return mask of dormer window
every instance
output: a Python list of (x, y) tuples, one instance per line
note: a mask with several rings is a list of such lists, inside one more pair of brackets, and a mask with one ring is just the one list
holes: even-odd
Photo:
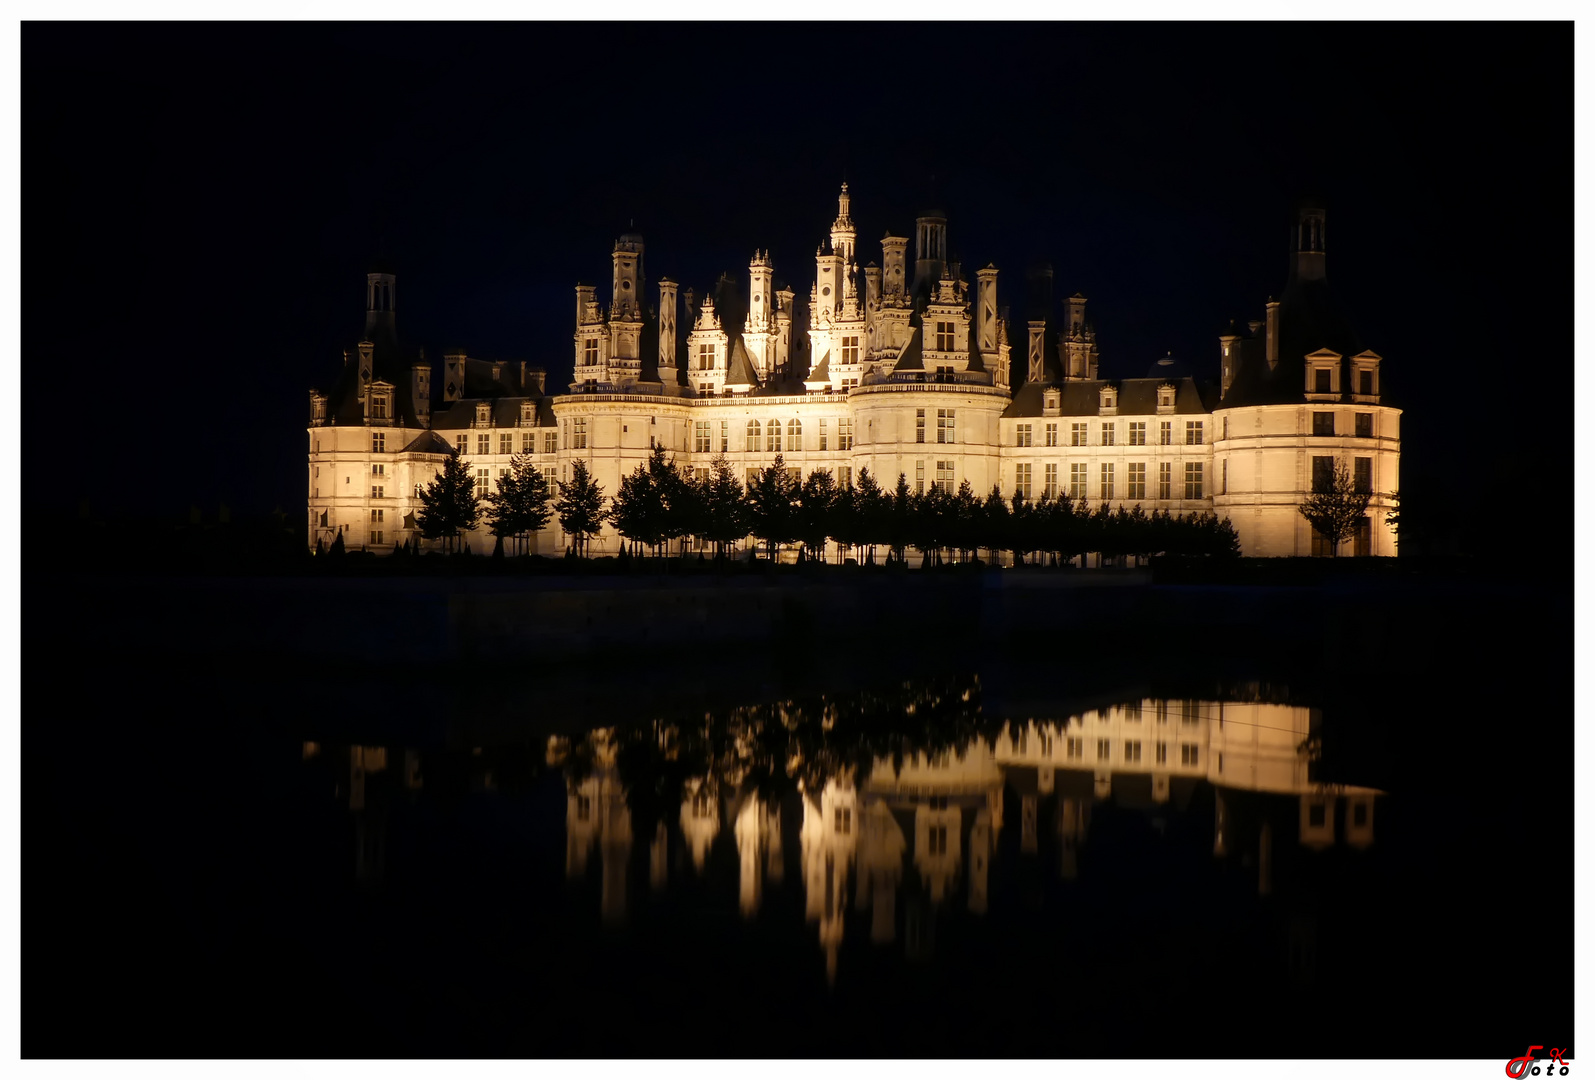
[(1376, 402), (1379, 394), (1379, 367), (1381, 359), (1378, 355), (1370, 351), (1364, 351), (1351, 359), (1351, 392), (1356, 400), (1366, 402)]
[(1344, 392), (1340, 384), (1341, 355), (1327, 349), (1307, 355), (1306, 360), (1306, 381), (1305, 392), (1309, 395), (1338, 395)]
[(488, 426), (490, 419), (490, 405), (484, 402), (476, 404), (476, 425), (482, 427)]
[(1172, 413), (1175, 409), (1177, 387), (1172, 384), (1164, 384), (1158, 387), (1158, 403), (1157, 408), (1159, 413)]
[(326, 408), (327, 400), (325, 396), (313, 390), (310, 395), (311, 415), (311, 421), (313, 425), (321, 425), (325, 423), (326, 417)]
[(379, 381), (372, 384), (368, 392), (368, 418), (372, 421), (380, 421), (385, 422), (393, 418), (393, 386), (388, 383)]
[(522, 403), (520, 407), (520, 422), (521, 426), (536, 426), (537, 421), (536, 416), (536, 408), (534, 402), (527, 401)]
[(1043, 406), (1045, 415), (1052, 416), (1058, 415), (1061, 411), (1061, 393), (1056, 390), (1047, 390), (1044, 394)]
[(1110, 386), (1103, 386), (1099, 392), (1099, 413), (1104, 414), (1115, 414), (1117, 407), (1117, 389)]

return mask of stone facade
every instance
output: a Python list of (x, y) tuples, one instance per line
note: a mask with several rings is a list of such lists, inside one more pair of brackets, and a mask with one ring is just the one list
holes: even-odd
[[(610, 307), (605, 311), (593, 286), (577, 285), (571, 385), (551, 394), (538, 367), (485, 361), (447, 350), (436, 402), (424, 353), (406, 350), (396, 338), (392, 275), (370, 275), (366, 329), (332, 391), (311, 391), (307, 488), (311, 547), (344, 532), (346, 547), (388, 550), (414, 536), (418, 494), (451, 452), (463, 453), (484, 494), (523, 451), (553, 480), (568, 480), (572, 458), (583, 457), (608, 496), (660, 444), (688, 469), (703, 470), (723, 452), (743, 479), (780, 456), (803, 475), (826, 468), (845, 484), (867, 467), (888, 490), (902, 474), (914, 490), (969, 482), (976, 493), (1067, 493), (1079, 501), (1230, 516), (1247, 556), (1309, 555), (1323, 548), (1296, 509), (1324, 468), (1338, 459), (1375, 493), (1356, 554), (1395, 555), (1397, 538), (1383, 523), (1391, 492), (1399, 488), (1400, 413), (1380, 391), (1382, 357), (1363, 348), (1338, 315), (1324, 283), (1323, 210), (1304, 206), (1293, 237), (1294, 266), (1281, 299), (1266, 305), (1265, 317), (1220, 336), (1220, 381), (1206, 382), (1167, 356), (1138, 378), (1100, 378), (1097, 338), (1079, 293), (1055, 307), (1047, 275), (1031, 282), (1024, 365), (1012, 362), (1008, 310), (999, 304), (997, 267), (978, 270), (975, 288), (947, 254), (946, 219), (938, 210), (918, 219), (911, 279), (904, 237), (882, 239), (881, 262), (860, 269), (849, 195), (843, 184), (837, 219), (817, 251), (806, 311), (798, 311), (792, 289), (778, 288), (768, 251), (751, 258), (742, 326), (725, 326), (715, 298), (661, 279), (654, 307), (646, 306), (643, 238), (628, 233), (613, 246)], [(556, 521), (531, 541), (534, 553), (561, 554), (567, 545)], [(608, 527), (590, 548), (596, 554), (617, 552), (619, 537)], [(478, 552), (492, 545), (485, 526), (467, 540)]]

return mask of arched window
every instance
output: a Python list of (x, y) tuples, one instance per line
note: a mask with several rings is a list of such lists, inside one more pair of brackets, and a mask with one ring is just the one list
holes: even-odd
[(788, 437), (788, 444), (789, 450), (794, 452), (802, 450), (802, 426), (800, 420), (795, 419), (789, 424)]
[(766, 451), (772, 453), (780, 453), (782, 449), (781, 426), (779, 420), (772, 420), (768, 423), (766, 439)]
[(760, 437), (760, 422), (756, 420), (749, 420), (747, 424), (746, 433), (746, 449), (749, 451), (757, 451), (758, 441)]

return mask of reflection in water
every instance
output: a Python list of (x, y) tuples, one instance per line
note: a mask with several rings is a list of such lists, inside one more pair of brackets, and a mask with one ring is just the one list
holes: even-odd
[[(600, 916), (612, 924), (626, 920), (634, 823), (647, 837), (648, 893), (663, 894), (683, 873), (721, 890), (720, 867), (736, 863), (738, 910), (745, 921), (758, 919), (771, 889), (781, 889), (794, 831), (803, 911), (834, 984), (850, 915), (875, 947), (897, 946), (910, 958), (933, 953), (939, 914), (955, 906), (981, 918), (990, 908), (994, 865), (1055, 867), (1060, 882), (1092, 881), (1092, 844), (1114, 844), (1113, 836), (1093, 837), (1093, 816), (1105, 806), (1143, 814), (1156, 834), (1211, 793), (1211, 858), (1227, 865), (1235, 851), (1247, 872), (1255, 862), (1257, 896), (1275, 892), (1276, 824), (1309, 854), (1340, 846), (1361, 850), (1373, 843), (1375, 790), (1317, 783), (1318, 722), (1311, 708), (1254, 701), (1131, 699), (1053, 719), (1001, 720), (982, 713), (976, 679), (804, 704), (792, 702), (746, 707), (688, 724), (596, 729), (577, 739), (550, 738), (544, 761), (564, 775), (566, 878), (584, 881), (597, 849)], [(367, 778), (387, 769), (384, 748), (355, 746), (349, 749), (347, 803), (355, 818), (357, 878), (381, 876), (385, 844), (384, 816), (367, 810)], [(1291, 971), (1311, 977), (1314, 924), (1297, 919), (1288, 932)], [(420, 754), (406, 749), (399, 782), (415, 798), (422, 789)], [(492, 761), (473, 757), (473, 790), (494, 791)], [(306, 763), (327, 758), (321, 746), (304, 744)], [(1018, 817), (1005, 844), (1005, 813)]]

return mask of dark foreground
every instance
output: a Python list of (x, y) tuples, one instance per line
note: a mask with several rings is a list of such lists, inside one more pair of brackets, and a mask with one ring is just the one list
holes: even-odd
[[(968, 575), (935, 583), (685, 589), (667, 582), (588, 580), (565, 589), (534, 584), (30, 580), (24, 588), (23, 1052), (26, 1056), (674, 1056), (1515, 1057), (1530, 1042), (1572, 1042), (1571, 593), (1490, 580), (1270, 588)], [(816, 908), (801, 837), (802, 801), (784, 767), (744, 777), (714, 812), (728, 818), (754, 789), (782, 821), (755, 910), (745, 913), (738, 832), (723, 820), (697, 868), (683, 798), (699, 774), (719, 773), (751, 714), (782, 762), (795, 744), (821, 777), (854, 761), (1001, 739), (1005, 721), (1070, 717), (1129, 699), (1237, 701), (1260, 697), (1319, 710), (1317, 779), (1379, 789), (1372, 846), (1311, 851), (1296, 842), (1297, 803), (1194, 781), (1162, 803), (1119, 776), (1105, 800), (1064, 780), (1040, 793), (1034, 769), (1005, 772), (984, 913), (972, 910), (968, 879), (934, 903), (919, 851), (905, 864), (889, 941), (878, 940), (857, 866), (834, 912)], [(686, 732), (712, 718), (673, 758), (644, 738), (615, 765), (625, 819), (573, 869), (578, 789), (603, 770), (580, 756), (591, 728), (670, 721)], [(1268, 895), (1260, 895), (1255, 830), (1268, 820), (1275, 837)], [(1218, 799), (1242, 839), (1213, 854)], [(1091, 808), (1077, 843), (1058, 827), (1073, 807)], [(820, 937), (840, 926), (833, 983)], [(548, 736), (568, 736), (571, 753), (551, 765)], [(901, 695), (946, 702), (908, 715)], [(663, 884), (651, 845), (665, 825)]]

